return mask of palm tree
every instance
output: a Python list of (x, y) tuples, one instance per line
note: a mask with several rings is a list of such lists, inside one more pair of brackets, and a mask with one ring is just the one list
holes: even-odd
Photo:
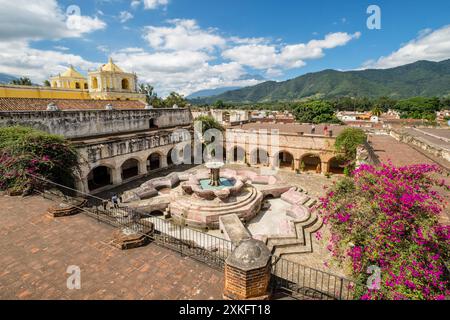
[(383, 111), (379, 106), (375, 106), (371, 111), (372, 115), (379, 117), (382, 115)]
[(11, 81), (11, 84), (15, 85), (19, 85), (30, 86), (32, 85), (30, 78), (26, 77), (21, 77), (20, 79), (16, 79)]

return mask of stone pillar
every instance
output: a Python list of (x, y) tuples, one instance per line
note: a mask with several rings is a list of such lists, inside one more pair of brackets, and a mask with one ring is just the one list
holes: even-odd
[(302, 159), (295, 159), (294, 162), (294, 171), (298, 169), (299, 170), (300, 170), (301, 160)]
[(321, 168), (322, 174), (324, 174), (328, 173), (328, 162), (322, 162), (321, 164)]
[(111, 169), (112, 180), (112, 184), (114, 185), (118, 185), (122, 184), (122, 181), (121, 168), (114, 168), (116, 169)]
[(165, 156), (161, 155), (160, 158), (160, 168), (167, 168), (168, 166), (167, 160), (167, 156)]
[(269, 299), (269, 286), (271, 274), (271, 253), (265, 244), (261, 241), (253, 239), (246, 239), (241, 241), (237, 247), (226, 260), (225, 265), (225, 276), (224, 299), (235, 300), (264, 300)]
[(145, 161), (139, 161), (139, 175), (144, 175), (148, 173), (147, 166), (147, 162)]

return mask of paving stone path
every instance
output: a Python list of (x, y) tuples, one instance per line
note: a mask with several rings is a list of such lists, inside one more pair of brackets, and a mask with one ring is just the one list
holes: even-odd
[[(0, 299), (155, 299), (222, 299), (223, 274), (200, 263), (153, 244), (140, 248), (127, 251), (122, 251), (109, 245), (114, 229), (82, 214), (70, 217), (56, 219), (45, 213), (47, 209), (53, 203), (40, 197), (16, 198), (0, 196), (0, 282)], [(69, 276), (66, 272), (70, 265), (80, 266), (81, 272), (81, 290), (68, 290), (66, 283)]]

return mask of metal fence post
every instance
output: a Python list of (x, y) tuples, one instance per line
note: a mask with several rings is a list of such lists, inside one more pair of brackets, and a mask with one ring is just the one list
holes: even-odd
[(343, 280), (341, 277), (340, 282), (340, 287), (339, 296), (339, 300), (342, 300), (343, 288)]

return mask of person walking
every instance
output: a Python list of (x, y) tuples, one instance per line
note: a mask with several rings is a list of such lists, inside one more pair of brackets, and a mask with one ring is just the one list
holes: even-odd
[(119, 208), (118, 199), (118, 198), (117, 194), (114, 194), (111, 199), (112, 203), (114, 208)]

